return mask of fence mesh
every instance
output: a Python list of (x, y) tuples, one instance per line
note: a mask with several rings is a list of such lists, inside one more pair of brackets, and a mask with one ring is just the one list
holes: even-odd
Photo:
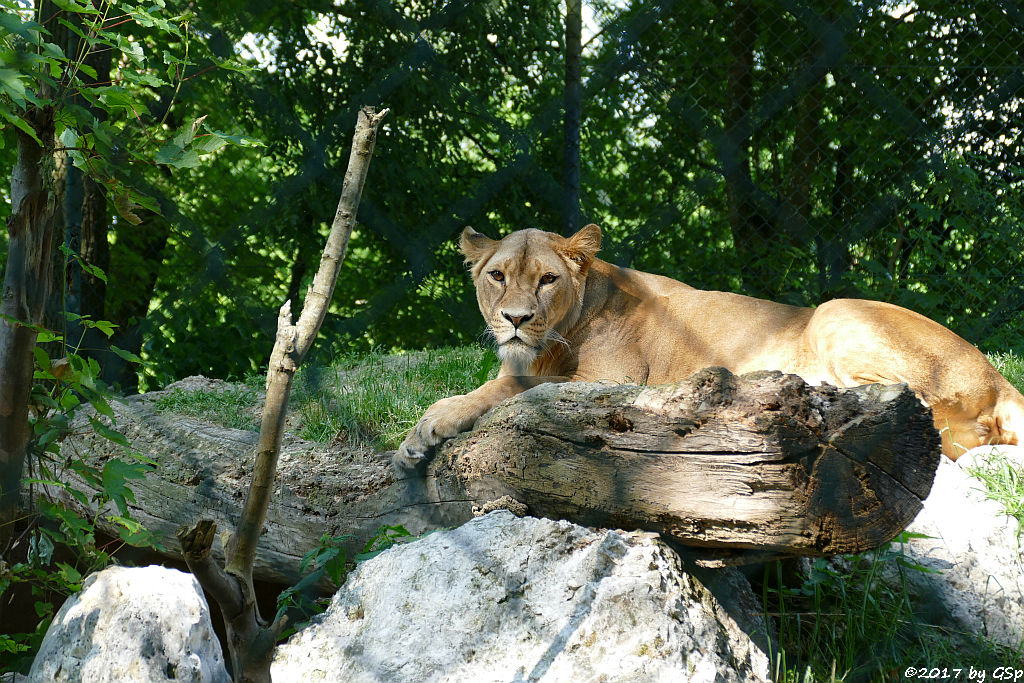
[[(892, 301), (937, 320), (987, 350), (1023, 349), (1024, 302), (1021, 101), (1024, 89), (1024, 9), (1012, 2), (786, 0), (676, 1), (585, 0), (580, 9), (578, 84), (567, 60), (574, 37), (565, 28), (576, 3), (363, 1), (331, 5), (222, 3), (200, 12), (200, 29), (258, 65), (253, 72), (215, 81), (196, 78), (181, 92), (182, 102), (267, 141), (266, 149), (226, 151), (214, 164), (155, 186), (178, 206), (139, 229), (113, 222), (110, 268), (137, 276), (107, 285), (107, 310), (128, 309), (135, 342), (155, 365), (144, 387), (195, 371), (221, 376), (259, 369), (268, 353), (277, 306), (287, 297), (298, 298), (312, 276), (338, 193), (357, 106), (370, 103), (393, 109), (378, 142), (351, 249), (324, 332), (324, 354), (375, 345), (406, 348), (474, 341), (483, 327), (454, 242), (467, 223), (495, 237), (526, 226), (562, 232), (596, 221), (605, 233), (604, 259), (674, 277), (700, 288), (728, 290), (808, 307), (842, 295)], [(572, 177), (573, 137), (564, 123), (579, 117), (578, 185)]]

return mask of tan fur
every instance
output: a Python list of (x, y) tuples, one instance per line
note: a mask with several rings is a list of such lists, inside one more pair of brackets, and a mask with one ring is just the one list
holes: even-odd
[(736, 374), (765, 369), (797, 374), (813, 385), (824, 382), (842, 387), (871, 383), (907, 383), (933, 411), (936, 427), (942, 434), (943, 452), (954, 461), (964, 450), (987, 443), (1018, 443), (1018, 430), (1024, 429), (1024, 399), (972, 345), (941, 325), (907, 309), (886, 303), (851, 299), (832, 300), (814, 309), (794, 307), (730, 293), (699, 290), (665, 277), (614, 266), (595, 258), (602, 238), (598, 226), (588, 225), (570, 239), (538, 230), (520, 230), (496, 242), (467, 227), (459, 243), (473, 274), (479, 307), (497, 343), (502, 365), (499, 377), (467, 395), (445, 399), (431, 406), (400, 447), (395, 460), (407, 468), (416, 465), (434, 445), (471, 427), (477, 418), (502, 400), (545, 381), (607, 381), (659, 384), (680, 381), (706, 366), (724, 366)]

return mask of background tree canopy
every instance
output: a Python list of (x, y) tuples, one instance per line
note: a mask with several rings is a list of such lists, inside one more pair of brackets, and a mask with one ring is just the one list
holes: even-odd
[[(376, 0), (280, 2), (227, 0), (193, 3), (166, 0), (166, 14), (188, 14), (188, 29), (177, 39), (132, 22), (116, 28), (141, 49), (144, 62), (165, 71), (166, 40), (192, 41), (178, 77), (153, 81), (112, 77), (120, 88), (148, 91), (155, 103), (137, 116), (172, 133), (204, 115), (203, 129), (257, 138), (264, 147), (223, 145), (200, 159), (169, 149), (153, 163), (132, 164), (134, 182), (161, 210), (140, 212), (135, 226), (113, 205), (104, 238), (110, 255), (95, 257), (109, 277), (101, 296), (83, 279), (82, 310), (120, 325), (115, 343), (153, 363), (140, 371), (144, 389), (184, 375), (235, 376), (262, 369), (270, 350), (277, 307), (288, 297), (301, 297), (315, 269), (341, 184), (355, 113), (363, 103), (390, 107), (342, 276), (317, 349), (322, 358), (367, 347), (406, 349), (475, 341), (483, 328), (453, 239), (465, 224), (496, 237), (526, 226), (562, 231), (566, 57), (565, 5), (557, 2)], [(894, 301), (942, 322), (986, 350), (1024, 350), (1024, 304), (1021, 98), (1024, 93), (1024, 7), (1014, 2), (844, 2), (840, 0), (623, 1), (589, 0), (583, 3), (580, 223), (597, 222), (605, 231), (604, 259), (678, 278), (698, 287), (731, 290), (806, 306), (844, 295)], [(99, 362), (127, 389), (137, 380), (118, 357), (104, 355)], [(14, 126), (6, 126), (0, 162), (8, 176), (14, 163)], [(18, 63), (0, 68), (0, 88), (17, 88)], [(6, 44), (16, 40), (16, 26), (3, 22)]]

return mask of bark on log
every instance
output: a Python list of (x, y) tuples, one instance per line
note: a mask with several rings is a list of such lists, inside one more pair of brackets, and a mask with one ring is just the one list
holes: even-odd
[(939, 438), (929, 412), (905, 385), (871, 385), (850, 389), (809, 386), (793, 374), (755, 373), (738, 377), (721, 368), (710, 368), (673, 387), (651, 387), (578, 384), (541, 386), (500, 406), (479, 421), (472, 434), (445, 445), (437, 471), (443, 474), (441, 491), (465, 492), (476, 501), (508, 496), (525, 503), (534, 515), (570, 519), (581, 524), (656, 531), (685, 545), (790, 554), (827, 555), (867, 550), (889, 541), (914, 519), (930, 489), (939, 458)]
[[(471, 519), (474, 509), (507, 496), (526, 505), (531, 514), (569, 519), (583, 524), (653, 530), (689, 547), (708, 564), (749, 561), (767, 554), (825, 555), (866, 550), (889, 541), (915, 517), (930, 489), (939, 456), (939, 440), (928, 411), (904, 385), (853, 388), (811, 387), (795, 376), (767, 372), (736, 377), (721, 369), (706, 369), (683, 383), (661, 387), (580, 383), (540, 386), (501, 405), (479, 420), (473, 431), (445, 443), (421, 477), (396, 472), (385, 454), (312, 444), (286, 435), (271, 504), (254, 571), (258, 580), (295, 582), (300, 558), (325, 533), (354, 535), (349, 548), (356, 550), (383, 524), (404, 524), (414, 535)], [(170, 540), (177, 525), (205, 514), (230, 529), (246, 483), (257, 434), (155, 412), (152, 394), (115, 404), (119, 425), (139, 452), (158, 461), (160, 470), (134, 486), (137, 503), (132, 513)], [(99, 461), (119, 453), (116, 444), (86, 434), (65, 443)], [(223, 559), (220, 541), (214, 544), (214, 558)]]

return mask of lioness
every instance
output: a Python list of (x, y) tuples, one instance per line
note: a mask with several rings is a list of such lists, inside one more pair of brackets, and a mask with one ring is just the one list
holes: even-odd
[(706, 366), (724, 366), (736, 374), (759, 370), (777, 370), (798, 375), (811, 384), (826, 382), (841, 387), (872, 383), (907, 383), (933, 412), (936, 428), (941, 432), (943, 452), (954, 461), (963, 450), (987, 443), (1016, 444), (1024, 424), (1024, 398), (971, 344), (936, 322), (893, 304), (855, 299), (835, 299), (812, 309), (789, 306), (731, 293), (699, 290), (666, 277), (618, 267), (595, 258), (601, 243), (601, 230), (591, 223), (569, 238), (535, 229), (520, 230), (496, 241), (466, 227), (459, 243), (472, 272), (479, 307), (497, 344), (502, 365), (498, 377), (468, 394), (442, 399), (431, 406), (401, 444), (394, 458), (400, 466), (414, 467), (434, 445), (471, 427), (478, 417), (505, 399), (544, 382), (604, 380), (656, 384), (680, 381)]

